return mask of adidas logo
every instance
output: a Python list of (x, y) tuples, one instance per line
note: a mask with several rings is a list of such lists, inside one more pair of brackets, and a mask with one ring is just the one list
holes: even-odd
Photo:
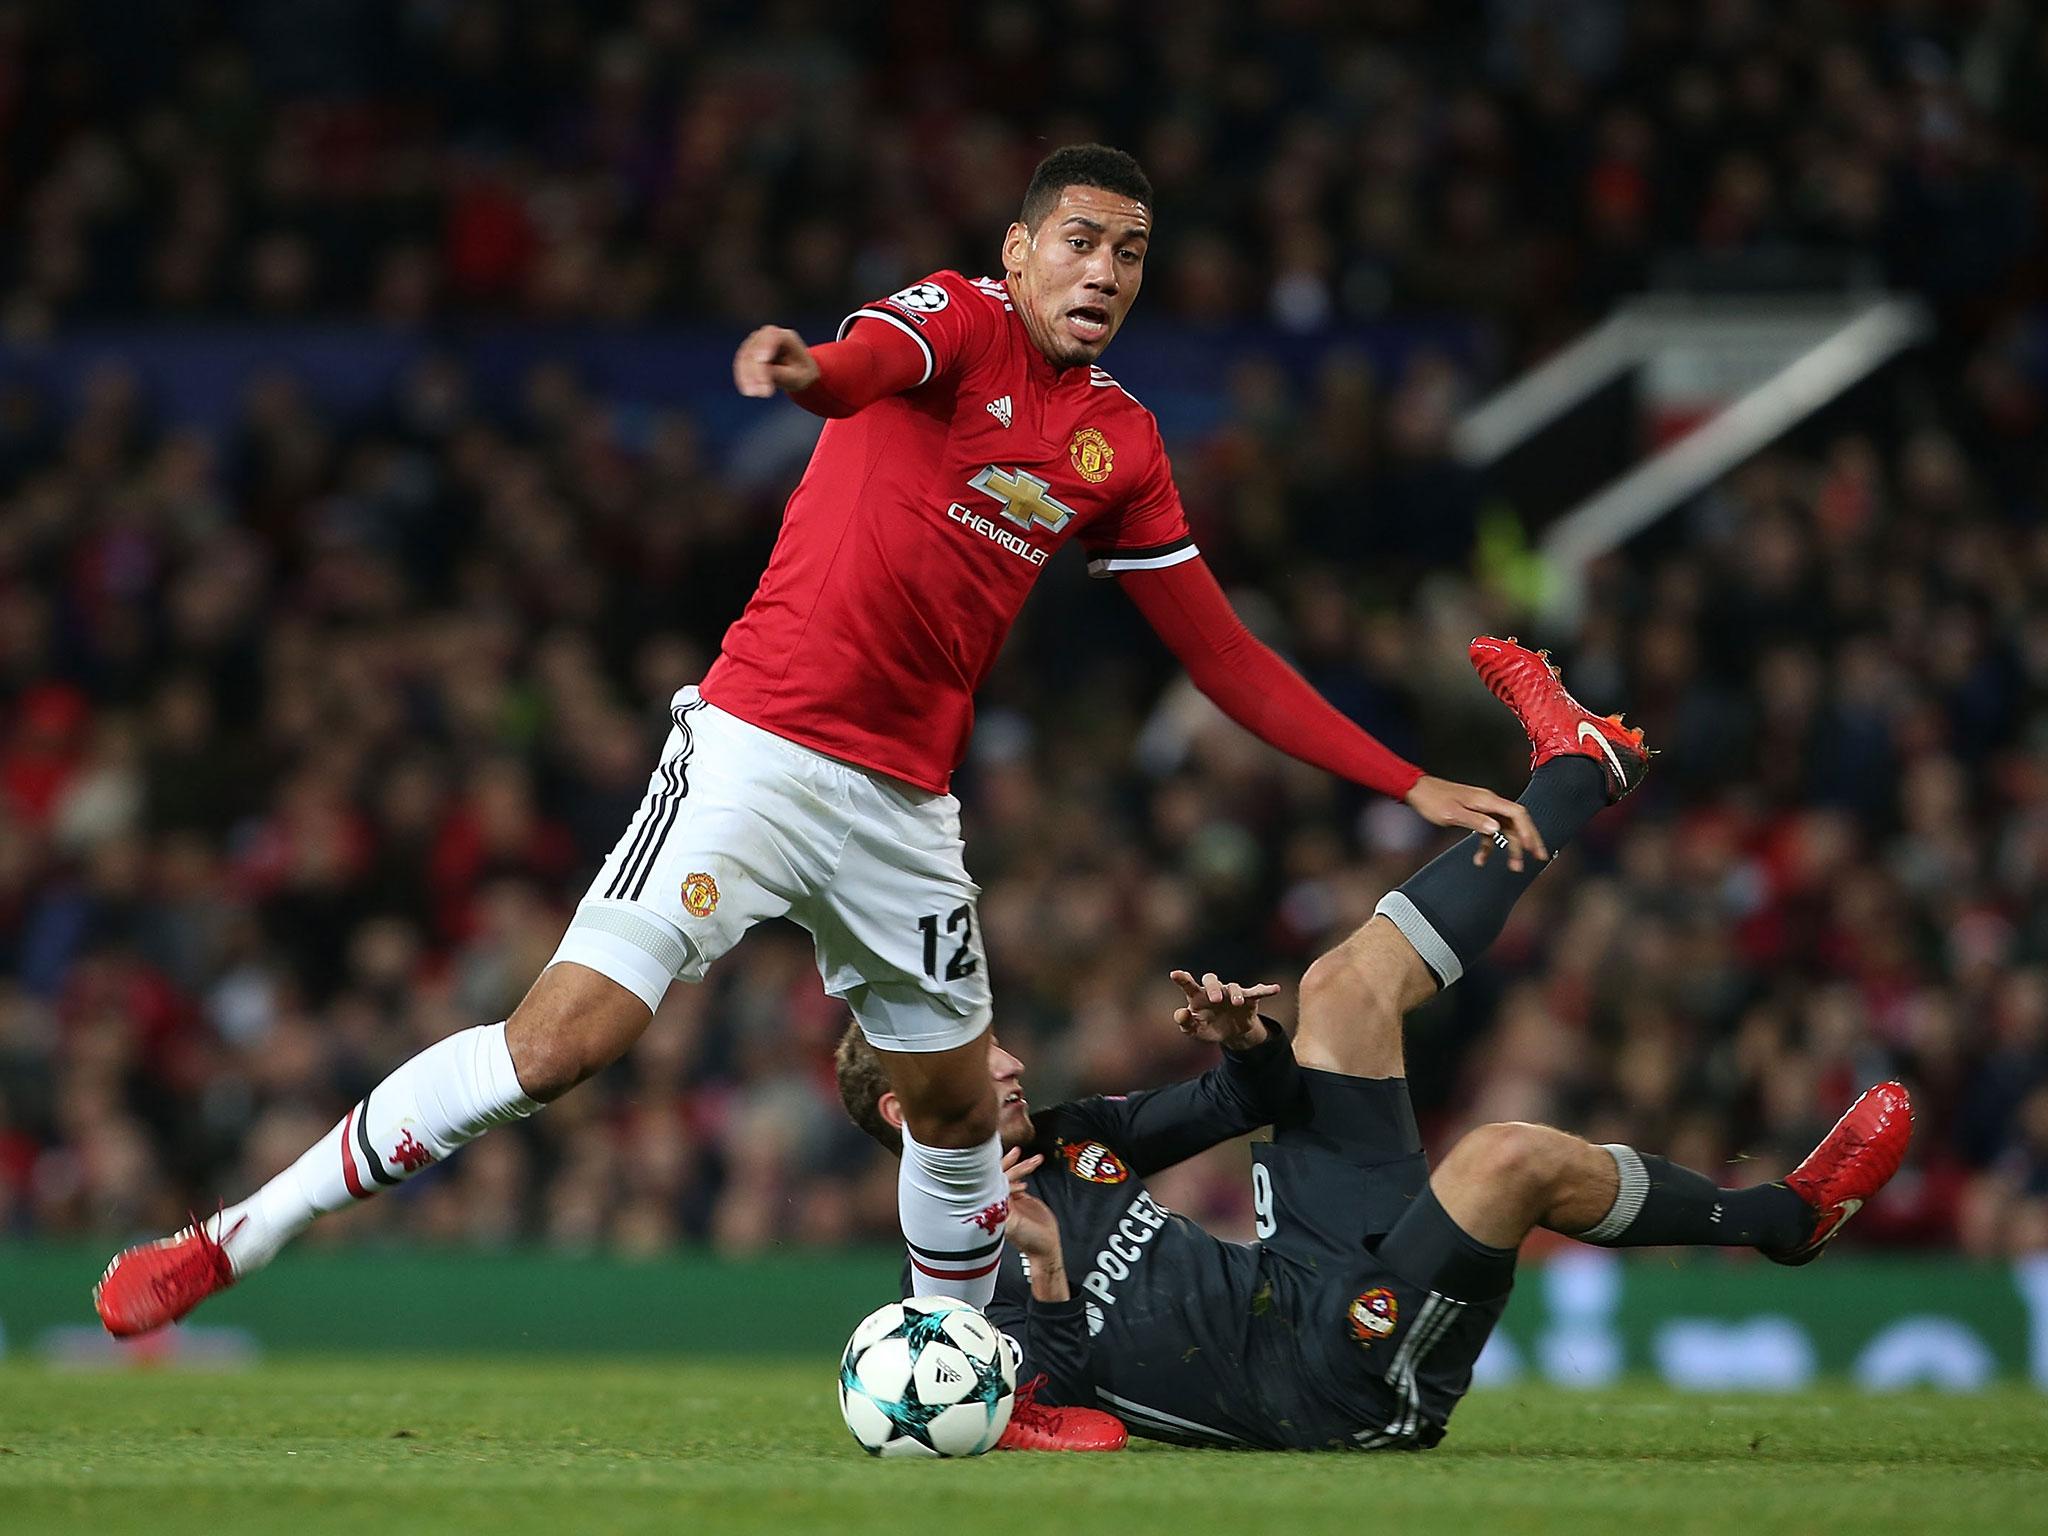
[(1004, 428), (1008, 428), (1012, 425), (1013, 415), (1012, 401), (1010, 396), (1006, 395), (987, 403), (986, 408), (991, 415), (995, 417)]
[(942, 1385), (954, 1385), (965, 1379), (943, 1360), (936, 1363), (933, 1374), (936, 1382)]

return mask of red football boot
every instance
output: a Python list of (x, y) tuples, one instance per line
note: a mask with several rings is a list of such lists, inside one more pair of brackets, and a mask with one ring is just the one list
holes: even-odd
[(1041, 1374), (1017, 1390), (1009, 1424), (993, 1449), (1016, 1451), (1066, 1451), (1095, 1452), (1124, 1450), (1129, 1434), (1121, 1421), (1106, 1411), (1082, 1407), (1057, 1407), (1037, 1403), (1036, 1394), (1047, 1378)]
[(204, 1224), (195, 1219), (194, 1224), (171, 1237), (125, 1249), (111, 1261), (93, 1293), (94, 1306), (107, 1331), (118, 1338), (143, 1334), (181, 1319), (205, 1298), (234, 1284), (237, 1276), (222, 1246), (206, 1232)]
[(1813, 1261), (1852, 1215), (1897, 1172), (1910, 1140), (1913, 1116), (1908, 1092), (1899, 1082), (1884, 1082), (1867, 1090), (1799, 1166), (1783, 1182), (1817, 1212), (1816, 1226), (1804, 1244), (1785, 1252), (1766, 1252), (1766, 1256), (1783, 1265), (1802, 1265)]
[(1619, 715), (1602, 717), (1586, 709), (1565, 690), (1559, 672), (1544, 651), (1532, 651), (1514, 641), (1482, 636), (1472, 641), (1467, 654), (1482, 681), (1516, 717), (1532, 743), (1531, 771), (1561, 755), (1581, 755), (1601, 764), (1607, 780), (1610, 805), (1631, 792), (1645, 777), (1651, 753), (1643, 746), (1642, 731), (1624, 726)]

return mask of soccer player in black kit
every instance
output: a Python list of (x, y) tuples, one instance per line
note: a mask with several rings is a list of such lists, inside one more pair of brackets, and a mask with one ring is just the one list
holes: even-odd
[[(1087, 1433), (1062, 1435), (1056, 1404), (1109, 1410), (1141, 1436), (1186, 1444), (1280, 1449), (1429, 1447), (1437, 1443), (1508, 1298), (1519, 1242), (1539, 1225), (1601, 1246), (1751, 1245), (1782, 1264), (1808, 1263), (1898, 1167), (1911, 1132), (1910, 1100), (1896, 1082), (1872, 1087), (1784, 1181), (1735, 1190), (1627, 1145), (1597, 1146), (1550, 1127), (1500, 1123), (1475, 1129), (1429, 1170), (1402, 1075), (1400, 1020), (1488, 946), (1535, 871), (1475, 864), (1469, 838), (1387, 896), (1368, 925), (1312, 965), (1302, 981), (1295, 1037), (1257, 1015), (1258, 1000), (1278, 990), (1172, 973), (1187, 998), (1174, 1020), (1186, 1033), (1222, 1046), (1222, 1062), (1194, 1081), (1030, 1111), (1021, 1091), (1022, 1063), (991, 1042), (1013, 1200), (992, 1318), (1021, 1348), (1021, 1378), (1042, 1374), (1031, 1398), (1041, 1446), (1086, 1445)], [(1472, 644), (1474, 666), (1531, 735), (1533, 776), (1523, 800), (1552, 853), (1641, 779), (1648, 761), (1638, 736), (1579, 707), (1540, 654), (1485, 638)], [(1255, 1243), (1228, 1243), (1156, 1203), (1144, 1179), (1196, 1153), (1270, 1123), (1274, 1139), (1254, 1149)], [(857, 1029), (849, 1029), (838, 1056), (841, 1094), (853, 1119), (887, 1146), (900, 1116)]]

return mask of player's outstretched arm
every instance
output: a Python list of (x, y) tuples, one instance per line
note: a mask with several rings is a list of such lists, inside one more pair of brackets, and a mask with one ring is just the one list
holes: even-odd
[(1255, 1013), (1258, 1001), (1280, 990), (1270, 984), (1243, 986), (1221, 982), (1212, 972), (1197, 983), (1189, 972), (1172, 973), (1187, 1000), (1174, 1016), (1183, 1033), (1223, 1045), (1223, 1060), (1198, 1078), (1119, 1096), (1082, 1100), (1063, 1109), (1084, 1123), (1087, 1133), (1116, 1148), (1141, 1177), (1298, 1112), (1301, 1092), (1297, 1066), (1287, 1036)]
[(792, 329), (766, 325), (749, 334), (736, 352), (732, 369), (737, 390), (749, 398), (768, 398), (781, 391), (812, 413), (828, 417), (845, 417), (889, 395), (916, 386), (929, 369), (926, 355), (911, 338), (888, 327), (873, 324), (855, 327), (846, 339), (808, 347)]
[[(1122, 571), (1117, 578), (1151, 626), (1187, 669), (1197, 687), (1235, 721), (1284, 753), (1406, 802), (1432, 824), (1477, 831), (1505, 842), (1510, 868), (1522, 870), (1525, 856), (1548, 858), (1540, 834), (1523, 806), (1482, 788), (1435, 778), (1399, 757), (1328, 704), (1305, 679), (1246, 629), (1204, 561), (1197, 557), (1158, 569)], [(1492, 844), (1483, 839), (1474, 860), (1483, 864)]]
[(1551, 856), (1531, 816), (1523, 805), (1484, 788), (1423, 775), (1403, 799), (1432, 825), (1461, 828), (1482, 834), (1471, 862), (1483, 866), (1493, 846), (1507, 848), (1509, 869), (1520, 872), (1525, 868), (1524, 849), (1541, 863)]
[(818, 383), (820, 370), (813, 353), (793, 330), (776, 326), (761, 326), (747, 336), (736, 352), (733, 365), (735, 385), (741, 394), (752, 398), (768, 398), (778, 392), (799, 393)]

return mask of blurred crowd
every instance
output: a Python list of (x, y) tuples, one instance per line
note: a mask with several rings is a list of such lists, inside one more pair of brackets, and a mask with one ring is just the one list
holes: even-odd
[[(1162, 235), (1140, 323), (1255, 321), (1293, 330), (1441, 309), (1479, 317), (1506, 357), (1574, 326), (1671, 257), (1789, 268), (1833, 254), (1936, 300), (1944, 342), (1884, 395), (1761, 456), (1594, 573), (1584, 625), (1551, 639), (1579, 697), (1645, 726), (1662, 753), (1649, 783), (1542, 875), (1491, 960), (1413, 1021), (1410, 1075), (1433, 1148), (1482, 1119), (1534, 1118), (1663, 1151), (1738, 1183), (1783, 1171), (1868, 1080), (1905, 1073), (1923, 1109), (1909, 1169), (1848, 1240), (2008, 1253), (2048, 1248), (2048, 339), (2035, 299), (2048, 27), (2028, 6), (1543, 0), (1172, 5), (1141, 49), (1124, 5), (598, 4), (0, 5), (0, 342), (106, 322), (326, 315), (429, 330), (481, 313), (620, 324), (657, 314), (741, 322), (831, 310), (947, 263), (979, 271), (1045, 142), (1096, 135), (1136, 147), (1159, 187)], [(194, 431), (119, 366), (100, 372), (73, 407), (0, 375), (0, 1235), (159, 1232), (275, 1173), (412, 1050), (514, 1006), (645, 788), (674, 689), (700, 676), (767, 557), (786, 485), (727, 473), (687, 415), (627, 413), (563, 364), (487, 392), (452, 333), (365, 412), (329, 409), (287, 368), (255, 376), (232, 430)], [(1170, 1024), (1173, 965), (1288, 983), (1440, 843), (1411, 813), (1273, 756), (1196, 697), (1118, 594), (1062, 561), (1049, 568), (984, 696), (961, 792), (1003, 1037), (1038, 1104), (1201, 1069)], [(1445, 438), (1474, 381), (1428, 355), (1390, 379), (1339, 347), (1310, 375), (1245, 361), (1214, 424), (1170, 446), (1201, 544), (1252, 624), (1349, 715), (1437, 773), (1518, 788), (1526, 748), (1462, 659), (1471, 634), (1529, 628), (1512, 547)], [(838, 1113), (828, 1059), (844, 1013), (822, 993), (804, 933), (760, 929), (700, 987), (674, 989), (644, 1041), (598, 1081), (312, 1236), (743, 1251), (891, 1234), (894, 1173)], [(1168, 1203), (1248, 1232), (1244, 1153), (1232, 1147), (1161, 1182)]]
[[(774, 535), (776, 494), (737, 495), (702, 466), (688, 421), (666, 420), (628, 451), (610, 410), (557, 368), (535, 373), (517, 419), (491, 420), (468, 404), (461, 364), (435, 359), (367, 420), (328, 420), (278, 378), (257, 389), (230, 441), (159, 430), (131, 383), (107, 374), (77, 420), (10, 438), (0, 573), (0, 1231), (110, 1234), (175, 1226), (189, 1205), (240, 1194), (295, 1155), (404, 1055), (461, 1026), (504, 1017), (551, 951), (570, 906), (643, 792), (674, 688), (698, 677)], [(2048, 532), (1995, 494), (1950, 433), (1930, 425), (1893, 440), (1854, 432), (1759, 458), (1701, 500), (1683, 527), (1596, 570), (1588, 620), (1561, 655), (1588, 702), (1629, 710), (1664, 753), (1646, 789), (1600, 820), (1523, 901), (1496, 957), (1416, 1020), (1411, 1075), (1436, 1147), (1481, 1118), (1534, 1117), (1658, 1148), (1739, 1182), (1784, 1168), (1865, 1081), (1904, 1071), (1923, 1105), (1913, 1166), (1857, 1237), (2016, 1250), (2048, 1241)], [(1026, 1060), (1032, 1098), (1131, 1087), (1201, 1067), (1169, 1026), (1171, 965), (1289, 982), (1436, 846), (1413, 813), (1275, 757), (1195, 696), (1117, 593), (1056, 563), (993, 677), (961, 783), (1004, 1042)], [(750, 1247), (888, 1233), (894, 1176), (837, 1113), (827, 1062), (842, 1010), (824, 997), (802, 932), (758, 931), (701, 987), (675, 989), (642, 1044), (601, 1079), (397, 1193), (324, 1226), (322, 1241), (373, 1227), (471, 1241)], [(1248, 616), (1348, 712), (1437, 771), (1514, 788), (1524, 767), (1518, 733), (1463, 665), (1465, 639), (1515, 621), (1507, 599), (1453, 560), (1391, 600), (1356, 567), (1299, 553), (1326, 498), (1311, 441), (1357, 384), (1339, 366), (1310, 389), (1247, 383), (1236, 415), (1178, 456), (1203, 542)], [(1166, 1182), (1166, 1198), (1232, 1225), (1246, 1216), (1241, 1149)]]
[(89, 314), (335, 316), (415, 328), (474, 313), (620, 322), (677, 314), (754, 322), (825, 313), (939, 266), (986, 271), (1030, 167), (1050, 144), (1100, 138), (1138, 152), (1159, 190), (1151, 308), (1197, 325), (1258, 316), (1297, 330), (1417, 308), (1481, 315), (1521, 349), (1567, 336), (1674, 257), (1712, 274), (1883, 281), (1966, 311), (2029, 282), (2048, 116), (2048, 18), (2022, 0), (1704, 0), (1154, 0), (992, 0), (969, 6), (926, 0), (333, 0), (285, 7), (189, 0), (0, 4), (0, 221), (20, 232), (0, 273), (0, 324), (19, 337)]

